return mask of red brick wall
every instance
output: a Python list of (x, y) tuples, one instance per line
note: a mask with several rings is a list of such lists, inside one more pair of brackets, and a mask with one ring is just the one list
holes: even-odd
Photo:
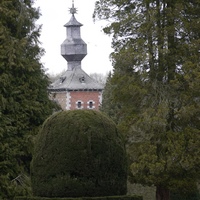
[(100, 98), (99, 100), (100, 92), (98, 91), (72, 91), (70, 92), (71, 100), (70, 98), (71, 104), (70, 110), (77, 109), (77, 105), (76, 102), (78, 101), (82, 101), (83, 103), (83, 108), (81, 109), (88, 109), (88, 107), (86, 106), (88, 106), (87, 102), (92, 101), (94, 102), (94, 108), (92, 109), (97, 110), (99, 110), (100, 103), (99, 102)]
[[(89, 106), (88, 103), (89, 101), (93, 101), (94, 110), (99, 110), (100, 103), (100, 97), (102, 93), (98, 91), (75, 91), (67, 92), (70, 94), (67, 94), (66, 90), (65, 92), (51, 93), (50, 98), (51, 99), (57, 101), (57, 102), (61, 107), (64, 110), (70, 109), (71, 110), (77, 109), (77, 101), (81, 101), (82, 103), (82, 109), (89, 109), (88, 106)], [(69, 97), (67, 99), (67, 96)]]

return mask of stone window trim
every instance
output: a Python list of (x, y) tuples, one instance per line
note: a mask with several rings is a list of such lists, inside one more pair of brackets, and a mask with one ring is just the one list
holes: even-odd
[(70, 110), (71, 106), (71, 96), (70, 92), (67, 91), (66, 96), (66, 110)]
[(95, 101), (91, 100), (90, 99), (87, 103), (87, 108), (90, 109), (94, 109), (95, 107), (94, 103), (95, 105)]
[(76, 103), (76, 109), (83, 109), (83, 106), (84, 102), (80, 100), (77, 100)]

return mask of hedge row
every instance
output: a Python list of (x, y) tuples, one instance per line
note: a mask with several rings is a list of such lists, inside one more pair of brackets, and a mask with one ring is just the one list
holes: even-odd
[(37, 197), (16, 197), (15, 200), (142, 200), (144, 199), (140, 196), (132, 195), (134, 196), (114, 196), (98, 197), (90, 197), (74, 198), (53, 198)]

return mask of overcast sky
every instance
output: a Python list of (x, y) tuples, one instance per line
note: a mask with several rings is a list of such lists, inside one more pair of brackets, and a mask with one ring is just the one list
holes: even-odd
[[(37, 23), (38, 24), (43, 24), (40, 40), (42, 42), (42, 46), (46, 52), (42, 59), (42, 62), (50, 74), (55, 74), (59, 73), (67, 68), (67, 62), (60, 54), (60, 46), (66, 38), (66, 28), (63, 26), (70, 20), (71, 16), (68, 9), (72, 7), (72, 0), (36, 0), (35, 5), (36, 7), (40, 7), (40, 10), (42, 15)], [(93, 22), (92, 15), (94, 10), (94, 6), (95, 0), (74, 0), (74, 4), (78, 11), (78, 13), (74, 15), (78, 21), (84, 25), (81, 28), (81, 36), (83, 40), (87, 43), (87, 47), (88, 53), (82, 61), (82, 68), (87, 74), (94, 73), (100, 73), (105, 74), (111, 70), (112, 70), (112, 65), (109, 59), (109, 55), (112, 51), (111, 46), (111, 38), (102, 32), (102, 28), (107, 22)]]

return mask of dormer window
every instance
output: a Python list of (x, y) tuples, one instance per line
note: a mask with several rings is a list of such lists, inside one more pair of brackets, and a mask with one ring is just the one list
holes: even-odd
[(81, 83), (84, 83), (85, 81), (85, 77), (83, 76), (82, 75), (79, 79)]
[(65, 80), (67, 78), (65, 77), (67, 76), (61, 76), (60, 78), (62, 84)]

